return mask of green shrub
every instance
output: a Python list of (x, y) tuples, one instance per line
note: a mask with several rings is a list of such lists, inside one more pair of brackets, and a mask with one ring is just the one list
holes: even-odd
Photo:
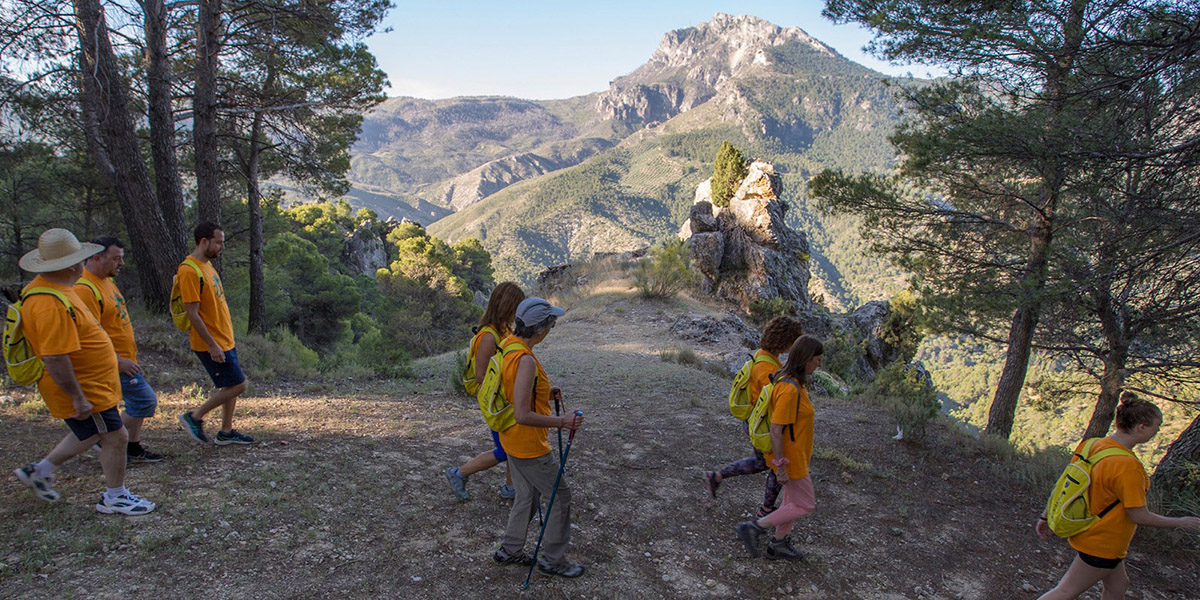
[(320, 358), (316, 352), (308, 348), (283, 325), (268, 332), (266, 336), (252, 334), (241, 337), (238, 344), (239, 360), (247, 369), (247, 377), (265, 381), (306, 379), (317, 377), (320, 372)]
[(935, 389), (924, 382), (916, 369), (906, 369), (904, 364), (896, 362), (880, 370), (867, 395), (868, 399), (884, 407), (903, 430), (905, 439), (917, 441), (924, 439), (928, 422), (936, 418), (939, 414), (941, 405)]
[(694, 283), (695, 275), (691, 268), (691, 260), (689, 250), (685, 241), (673, 238), (652, 250), (649, 256), (638, 263), (634, 272), (635, 283), (642, 297), (663, 299), (671, 297)]
[(849, 388), (834, 375), (822, 370), (816, 370), (811, 376), (813, 383), (823, 388), (830, 397), (839, 398), (846, 398), (849, 394), (845, 391)]
[(358, 352), (358, 363), (370, 367), (376, 374), (382, 377), (412, 377), (412, 371), (410, 361), (410, 357), (403, 347), (393, 340), (385, 338), (381, 331), (377, 329), (365, 333), (359, 341)]
[(676, 347), (660, 350), (659, 355), (661, 361), (675, 363), (711, 373), (720, 377), (727, 378), (731, 377), (728, 370), (720, 361), (712, 361), (706, 360), (699, 356), (692, 349)]
[(752, 301), (749, 305), (749, 310), (752, 320), (759, 324), (764, 324), (772, 319), (776, 317), (790, 315), (794, 313), (794, 308), (791, 302), (781, 297), (775, 297), (775, 298)]
[(824, 351), (823, 368), (845, 381), (851, 381), (851, 369), (862, 353), (857, 344), (853, 343), (849, 334), (842, 329), (835, 329), (834, 333), (824, 343)]
[(746, 161), (741, 152), (726, 140), (724, 141), (715, 158), (712, 182), (712, 202), (715, 207), (729, 207), (729, 202), (746, 176), (748, 171)]
[(457, 393), (466, 395), (467, 392), (463, 384), (463, 379), (462, 374), (465, 372), (468, 361), (468, 350), (465, 349), (454, 352), (455, 365), (454, 370), (450, 373), (448, 378), (451, 385), (451, 389)]

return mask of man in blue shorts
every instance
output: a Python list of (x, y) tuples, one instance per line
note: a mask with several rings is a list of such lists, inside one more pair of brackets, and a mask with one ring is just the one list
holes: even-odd
[(176, 276), (181, 296), (190, 322), (190, 346), (201, 361), (217, 389), (202, 405), (180, 415), (179, 419), (188, 434), (197, 442), (208, 443), (209, 438), (204, 431), (202, 418), (219, 405), (222, 409), (221, 428), (212, 440), (219, 445), (253, 443), (253, 438), (232, 428), (237, 398), (247, 390), (247, 383), (238, 361), (231, 319), (220, 277), (210, 261), (220, 256), (224, 248), (224, 232), (217, 224), (203, 222), (194, 228), (195, 250), (179, 265)]
[(90, 257), (85, 263), (83, 275), (75, 285), (75, 290), (109, 336), (116, 351), (124, 410), (122, 420), (128, 433), (127, 463), (141, 462), (148, 463), (163, 461), (163, 455), (146, 449), (141, 444), (143, 421), (154, 416), (157, 405), (157, 398), (137, 361), (137, 347), (126, 301), (113, 280), (124, 263), (124, 246), (116, 238), (106, 236), (92, 240), (93, 244), (103, 247), (103, 251)]

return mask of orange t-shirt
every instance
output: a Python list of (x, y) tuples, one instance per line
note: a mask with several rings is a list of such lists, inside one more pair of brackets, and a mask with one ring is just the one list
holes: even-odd
[[(792, 385), (791, 379), (779, 380), (774, 387), (770, 398), (771, 424), (785, 426), (782, 438), (783, 442), (782, 455), (790, 462), (785, 466), (789, 479), (794, 480), (802, 479), (809, 476), (809, 465), (813, 450), (813, 427), (815, 412), (805, 387)], [(764, 453), (768, 463), (776, 458), (772, 453)]]
[[(1119, 500), (1118, 504), (1087, 530), (1069, 538), (1070, 545), (1078, 551), (1102, 558), (1116, 559), (1125, 557), (1137, 526), (1128, 516), (1126, 509), (1146, 506), (1150, 481), (1141, 462), (1133, 456), (1118, 455), (1108, 457), (1096, 463), (1091, 470), (1092, 483), (1089, 487), (1089, 505), (1093, 514), (1098, 514), (1115, 501)], [(1111, 438), (1106, 437), (1094, 443), (1091, 453), (1110, 448), (1126, 448)], [(1083, 442), (1074, 451), (1081, 452)]]
[(757, 400), (761, 391), (769, 382), (771, 375), (780, 368), (778, 357), (770, 352), (763, 349), (758, 349), (753, 358), (767, 357), (776, 361), (764, 360), (753, 364), (748, 385), (749, 398), (753, 402)]
[[(74, 320), (60, 299), (48, 294), (31, 295), (24, 300), (21, 310), (22, 328), (33, 350), (39, 357), (65, 355), (70, 358), (75, 376), (86, 398), (94, 408), (93, 412), (99, 412), (116, 406), (122, 397), (118, 371), (117, 356), (112, 343), (98, 321), (72, 287), (52, 283), (39, 275), (25, 288), (48, 287), (62, 292), (74, 309)], [(54, 418), (69, 419), (75, 412), (74, 405), (69, 394), (55, 382), (47, 369), (38, 381), (38, 388)]]
[[(519, 362), (522, 356), (528, 355), (534, 358), (537, 369), (534, 385), (532, 410), (536, 413), (548, 416), (552, 415), (550, 403), (551, 387), (548, 377), (541, 364), (528, 346), (517, 337), (510, 335), (502, 342), (501, 347), (515, 341), (521, 346), (504, 355), (501, 373), (501, 382), (506, 398), (512, 399)], [(548, 439), (549, 428), (523, 425), (518, 423), (499, 434), (502, 447), (507, 454), (520, 458), (535, 458), (545, 455), (551, 451)]]
[[(189, 257), (177, 268), (177, 276), (183, 303), (200, 302), (199, 315), (217, 344), (225, 351), (233, 349), (235, 345), (231, 318), (220, 277), (209, 261), (201, 262)], [(190, 331), (190, 345), (193, 350), (203, 352), (209, 349), (207, 344), (194, 327)], [(196, 273), (188, 261), (198, 263), (205, 277), (204, 285), (201, 285)]]
[(128, 360), (137, 362), (137, 348), (126, 302), (112, 278), (101, 278), (85, 269), (81, 280), (86, 279), (93, 284), (100, 293), (100, 301), (98, 301), (93, 290), (83, 283), (75, 283), (75, 290), (88, 308), (96, 316), (104, 330), (109, 336), (118, 355)]

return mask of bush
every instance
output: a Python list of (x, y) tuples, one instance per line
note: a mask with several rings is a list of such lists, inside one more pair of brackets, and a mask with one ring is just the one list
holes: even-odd
[(663, 299), (672, 297), (695, 282), (695, 275), (691, 268), (691, 260), (689, 250), (685, 242), (678, 239), (669, 239), (660, 246), (651, 251), (651, 255), (637, 264), (634, 276), (636, 285), (642, 297)]
[(791, 302), (781, 297), (776, 297), (770, 299), (758, 300), (752, 301), (749, 305), (749, 310), (752, 320), (759, 324), (764, 324), (776, 317), (783, 316), (789, 316), (795, 313), (795, 309)]
[(835, 329), (833, 335), (824, 342), (824, 369), (830, 373), (835, 375), (844, 381), (851, 381), (851, 371), (855, 363), (862, 354), (861, 349), (852, 340), (851, 336), (845, 330)]
[(813, 384), (823, 389), (828, 396), (835, 398), (845, 398), (849, 396), (849, 387), (835, 376), (822, 370), (816, 370), (811, 376)]
[(903, 431), (906, 439), (917, 441), (924, 439), (928, 422), (936, 418), (940, 411), (941, 404), (933, 387), (922, 380), (917, 369), (907, 369), (905, 365), (896, 362), (880, 370), (867, 395), (868, 399), (883, 406), (891, 414)]
[(244, 336), (238, 340), (239, 360), (246, 368), (248, 378), (266, 381), (307, 379), (319, 376), (321, 360), (316, 352), (308, 348), (283, 325), (268, 332), (266, 336), (252, 334)]
[(463, 383), (463, 378), (462, 374), (465, 372), (468, 361), (468, 350), (459, 350), (454, 353), (455, 365), (454, 369), (448, 377), (452, 390), (459, 394), (468, 395)]
[(712, 189), (712, 202), (715, 207), (727, 207), (730, 200), (735, 194), (748, 172), (746, 161), (741, 152), (726, 140), (724, 141), (715, 158), (714, 165), (714, 172), (711, 185)]

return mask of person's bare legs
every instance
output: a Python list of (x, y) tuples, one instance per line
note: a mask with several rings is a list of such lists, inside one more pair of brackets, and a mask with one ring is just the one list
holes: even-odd
[(200, 420), (207, 414), (218, 407), (223, 407), (221, 431), (228, 432), (232, 427), (233, 417), (236, 400), (247, 388), (247, 382), (244, 381), (238, 385), (217, 389), (201, 406), (190, 411), (192, 418)]
[(126, 414), (122, 414), (122, 420), (125, 428), (128, 432), (128, 439), (129, 443), (136, 443), (140, 442), (140, 435), (143, 427), (144, 417), (133, 417)]
[(1041, 596), (1038, 600), (1073, 600), (1098, 582), (1104, 581), (1104, 592), (1101, 600), (1122, 600), (1129, 583), (1123, 560), (1115, 569), (1101, 569), (1085, 564), (1077, 554), (1067, 572), (1056, 587)]
[(80, 440), (72, 433), (68, 433), (51, 451), (45, 458), (56, 467), (60, 466), (68, 460), (84, 452), (93, 447), (99, 438), (99, 436), (94, 435), (84, 440)]
[(123, 487), (126, 467), (126, 455), (128, 435), (124, 427), (118, 430), (99, 434), (101, 445), (100, 461), (107, 487), (111, 489)]
[[(475, 473), (489, 469), (499, 464), (492, 451), (486, 451), (474, 457), (460, 467), (459, 472), (461, 476), (468, 477)], [(509, 484), (511, 485), (511, 476), (508, 477)]]

